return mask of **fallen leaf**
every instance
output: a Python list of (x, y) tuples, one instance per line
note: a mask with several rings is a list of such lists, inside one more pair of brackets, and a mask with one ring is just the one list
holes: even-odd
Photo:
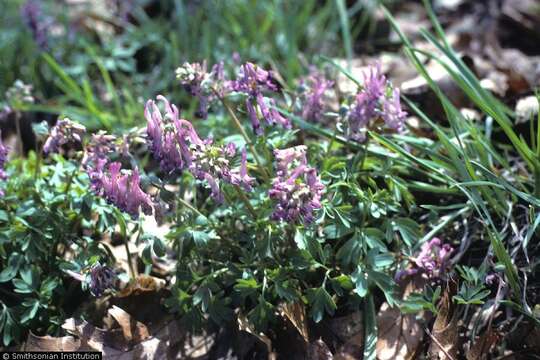
[(128, 344), (138, 343), (150, 337), (147, 327), (141, 322), (137, 321), (126, 312), (120, 308), (113, 305), (113, 307), (107, 311), (117, 322), (121, 327), (124, 338)]
[(307, 320), (306, 315), (306, 311), (303, 303), (299, 302), (292, 303), (285, 303), (280, 305), (280, 315), (291, 322), (291, 323), (298, 332), (301, 335), (305, 342), (309, 342), (309, 336)]
[(474, 343), (466, 354), (467, 360), (485, 360), (490, 353), (492, 346), (502, 337), (498, 333), (494, 331), (490, 328), (479, 337)]
[[(378, 337), (376, 347), (377, 358), (380, 360), (387, 360), (394, 359), (398, 360), (414, 358), (417, 353), (423, 337), (423, 330), (421, 324), (422, 320), (427, 320), (428, 316), (424, 311), (417, 314), (402, 314), (399, 308), (395, 307), (391, 307), (385, 301), (382, 305), (377, 316)], [(425, 280), (418, 274), (411, 277), (406, 277), (401, 280), (402, 298), (406, 299), (411, 293), (415, 292), (422, 291)]]
[(261, 332), (257, 332), (244, 315), (240, 314), (237, 317), (238, 326), (241, 331), (244, 331), (256, 337), (265, 344), (268, 352), (268, 360), (275, 360), (277, 357), (276, 353), (272, 351), (272, 342), (270, 338), (265, 334)]
[(431, 333), (432, 339), (428, 352), (431, 359), (438, 360), (452, 360), (457, 358), (459, 343), (458, 313), (455, 305), (452, 299), (457, 292), (457, 281), (450, 279), (447, 284), (439, 304), (438, 311)]
[(24, 347), (24, 351), (75, 351), (80, 350), (81, 345), (80, 341), (72, 336), (57, 337), (47, 336), (38, 336), (30, 332), (25, 343)]
[(114, 342), (116, 337), (113, 332), (97, 328), (83, 320), (70, 318), (61, 326), (68, 332), (78, 337), (82, 348), (102, 352), (103, 359), (112, 360), (126, 360), (131, 359), (156, 360), (167, 359), (167, 352), (170, 342), (156, 337), (152, 337), (134, 345), (131, 349), (127, 351), (114, 348)]
[(416, 318), (415, 314), (402, 314), (398, 307), (391, 308), (387, 303), (383, 303), (379, 311), (377, 319), (378, 328), (377, 353), (377, 358), (381, 360), (400, 359), (412, 359), (417, 352), (423, 336), (423, 331), (419, 322)]
[(329, 324), (331, 331), (341, 341), (342, 345), (337, 348), (334, 358), (337, 360), (349, 360), (361, 358), (363, 353), (364, 343), (364, 332), (363, 317), (361, 312), (357, 311), (346, 316), (330, 319)]
[(306, 359), (313, 360), (333, 360), (334, 358), (331, 352), (325, 342), (319, 339), (311, 343), (310, 343), (308, 347)]
[(115, 296), (120, 298), (134, 295), (138, 295), (142, 293), (156, 292), (163, 288), (165, 284), (165, 280), (150, 276), (146, 275), (138, 275), (135, 281), (131, 281), (125, 288), (118, 292)]

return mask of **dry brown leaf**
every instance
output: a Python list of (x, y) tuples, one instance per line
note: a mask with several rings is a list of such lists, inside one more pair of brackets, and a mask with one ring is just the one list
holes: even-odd
[(305, 342), (309, 342), (309, 336), (307, 320), (306, 315), (306, 311), (303, 303), (299, 302), (295, 302), (293, 303), (285, 303), (280, 305), (280, 315), (291, 322), (294, 327), (302, 337)]
[(277, 354), (272, 351), (272, 342), (270, 338), (265, 334), (261, 332), (257, 332), (249, 322), (245, 316), (240, 313), (237, 317), (238, 326), (241, 331), (244, 331), (256, 337), (266, 345), (268, 353), (268, 360), (272, 360), (276, 359)]
[(456, 359), (459, 347), (459, 339), (458, 314), (456, 310), (456, 306), (453, 302), (452, 297), (457, 293), (457, 281), (449, 280), (439, 304), (438, 312), (431, 332), (432, 336), (432, 341), (429, 348), (428, 353), (431, 359), (438, 360), (451, 360)]
[(376, 349), (377, 353), (377, 358), (381, 360), (399, 359), (412, 359), (417, 352), (421, 341), (423, 337), (423, 331), (419, 321), (414, 314), (402, 314), (398, 307), (391, 308), (387, 303), (383, 303), (377, 317), (378, 331), (378, 337)]
[(333, 334), (343, 343), (336, 351), (334, 358), (337, 360), (350, 360), (357, 359), (362, 357), (364, 341), (364, 330), (362, 313), (358, 311), (342, 317), (331, 319), (329, 322), (329, 326)]
[(119, 307), (113, 305), (113, 307), (107, 311), (117, 322), (120, 326), (125, 340), (128, 344), (132, 344), (141, 342), (146, 339), (150, 337), (147, 327), (142, 323), (136, 320), (130, 315)]
[(25, 343), (24, 347), (24, 351), (73, 351), (80, 350), (81, 345), (80, 341), (72, 336), (57, 337), (47, 336), (38, 336), (30, 332)]
[(162, 279), (146, 275), (138, 275), (135, 281), (131, 282), (123, 289), (114, 296), (121, 298), (134, 295), (138, 295), (142, 293), (156, 292), (163, 288), (166, 282)]
[[(429, 316), (426, 312), (421, 312), (417, 314), (402, 314), (400, 310), (396, 307), (392, 308), (386, 302), (382, 304), (377, 317), (378, 335), (376, 350), (378, 360), (403, 359), (413, 359), (418, 350), (423, 337), (423, 330), (421, 325), (421, 321), (427, 321)], [(413, 292), (418, 292), (422, 290), (426, 280), (418, 274), (411, 277), (406, 277), (401, 280), (400, 286), (402, 290), (402, 298), (405, 299)]]
[(325, 342), (319, 339), (309, 344), (307, 351), (306, 359), (313, 360), (333, 360), (334, 358), (331, 352)]
[(495, 343), (500, 339), (500, 335), (494, 331), (490, 328), (482, 335), (476, 340), (470, 349), (466, 354), (467, 360), (485, 360), (490, 353), (490, 350)]
[(156, 360), (167, 359), (167, 350), (169, 343), (158, 338), (150, 338), (135, 345), (131, 350), (127, 351), (119, 350), (111, 346), (116, 337), (113, 332), (97, 328), (85, 321), (71, 318), (67, 320), (62, 327), (67, 331), (79, 337), (81, 346), (88, 349), (102, 352), (103, 359), (117, 360), (140, 359), (152, 359)]

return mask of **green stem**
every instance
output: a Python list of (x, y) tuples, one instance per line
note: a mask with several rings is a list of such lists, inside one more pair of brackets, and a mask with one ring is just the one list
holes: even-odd
[(261, 174), (262, 174), (265, 181), (268, 181), (270, 177), (265, 167), (263, 167), (261, 162), (260, 157), (256, 150), (252, 141), (242, 126), (238, 118), (232, 109), (226, 101), (222, 95), (221, 97), (215, 89), (214, 91), (233, 120), (233, 122), (240, 132), (242, 136), (245, 140), (248, 146), (253, 154), (255, 160), (258, 166), (261, 170)]
[(135, 280), (136, 278), (136, 274), (134, 266), (129, 249), (129, 244), (128, 237), (126, 236), (124, 236), (124, 244), (127, 257), (128, 267), (129, 267), (130, 275), (131, 279)]
[(248, 210), (255, 221), (257, 220), (257, 215), (254, 208), (252, 206), (245, 194), (239, 187), (235, 185), (234, 187), (240, 198)]
[(69, 192), (73, 182), (74, 176), (75, 178), (76, 173), (78, 170), (77, 166), (70, 174), (68, 178), (67, 184), (64, 192), (66, 196), (67, 196)]
[(185, 206), (192, 211), (198, 215), (206, 219), (210, 222), (210, 219), (186, 201), (181, 198), (182, 197), (177, 197), (177, 199), (181, 204)]

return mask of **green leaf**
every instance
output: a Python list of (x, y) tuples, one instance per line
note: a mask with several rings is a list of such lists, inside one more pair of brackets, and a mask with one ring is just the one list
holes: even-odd
[(368, 291), (368, 282), (366, 274), (360, 266), (358, 266), (356, 270), (351, 275), (351, 279), (355, 285), (355, 289), (354, 292), (361, 297), (365, 297), (367, 295)]
[(364, 353), (363, 359), (372, 360), (376, 360), (376, 349), (378, 334), (378, 332), (375, 307), (373, 297), (374, 296), (370, 295), (364, 299), (365, 332), (364, 345)]
[(242, 297), (245, 298), (257, 292), (259, 286), (257, 282), (254, 278), (250, 278), (248, 279), (238, 279), (236, 285), (235, 283), (234, 289), (238, 292), (239, 292)]
[(264, 331), (267, 329), (269, 321), (271, 321), (274, 317), (274, 308), (272, 304), (268, 302), (260, 295), (259, 301), (255, 308), (250, 312), (248, 314), (248, 319), (254, 326), (257, 331)]
[(343, 226), (336, 224), (332, 224), (327, 226), (323, 229), (324, 234), (327, 239), (336, 239), (352, 233), (354, 229)]
[(36, 315), (40, 305), (39, 301), (36, 299), (32, 299), (22, 304), (22, 305), (28, 309), (22, 314), (20, 319), (21, 323), (25, 323), (28, 322), (33, 319)]
[(288, 286), (286, 286), (286, 282), (276, 282), (275, 285), (275, 289), (278, 296), (288, 302), (293, 302), (297, 300), (298, 299), (298, 295), (296, 290)]
[(201, 304), (201, 308), (203, 312), (206, 312), (209, 306), (210, 301), (212, 294), (212, 293), (209, 287), (203, 285), (199, 287), (193, 296), (193, 305), (197, 306), (197, 305)]
[(207, 244), (210, 239), (214, 237), (214, 233), (212, 230), (210, 233), (203, 231), (195, 230), (191, 230), (189, 231), (191, 235), (193, 240), (197, 246), (203, 246)]
[(404, 242), (410, 247), (414, 244), (420, 239), (421, 235), (420, 231), (419, 226), (414, 220), (407, 218), (400, 217), (393, 220), (393, 224), (394, 230), (397, 230), (400, 234)]
[(307, 294), (311, 307), (310, 314), (314, 322), (319, 323), (324, 316), (325, 312), (332, 316), (334, 313), (337, 307), (334, 301), (328, 292), (323, 287), (313, 289), (309, 289)]
[(10, 255), (6, 268), (0, 272), (0, 283), (9, 281), (15, 277), (18, 271), (24, 260), (24, 257), (20, 254), (15, 252)]

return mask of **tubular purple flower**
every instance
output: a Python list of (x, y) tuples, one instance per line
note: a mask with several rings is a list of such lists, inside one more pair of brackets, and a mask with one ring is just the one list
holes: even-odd
[(402, 131), (406, 114), (401, 108), (398, 89), (393, 89), (390, 97), (387, 96), (387, 88), (392, 89), (385, 77), (381, 72), (380, 64), (376, 64), (367, 71), (363, 73), (364, 82), (362, 88), (356, 96), (354, 101), (347, 116), (347, 134), (349, 138), (361, 142), (365, 141), (367, 131), (373, 121), (377, 119), (382, 118), (388, 128), (397, 131)]
[(315, 169), (308, 166), (306, 156), (306, 148), (304, 145), (282, 150), (275, 150), (277, 176), (272, 183), (272, 187), (269, 192), (269, 197), (277, 201), (275, 209), (272, 216), (273, 220), (294, 222), (301, 220), (306, 224), (311, 223), (314, 219), (314, 211), (321, 208), (320, 200), (325, 187), (320, 181)]
[(129, 214), (134, 218), (137, 218), (141, 209), (145, 214), (150, 215), (152, 212), (152, 201), (149, 195), (143, 192), (140, 186), (140, 176), (137, 168), (126, 174), (121, 174), (121, 164), (118, 162), (112, 162), (108, 168), (108, 173), (103, 173), (100, 179), (99, 185), (96, 191), (99, 195), (103, 196), (107, 201)]
[(88, 282), (90, 291), (94, 297), (98, 297), (102, 296), (105, 291), (109, 289), (115, 288), (116, 274), (110, 267), (101, 265), (102, 264), (97, 263), (89, 270), (88, 275)]
[[(261, 95), (263, 94), (258, 94), (256, 98), (257, 103), (266, 122), (270, 125), (278, 124), (287, 129), (291, 129), (291, 124), (289, 120), (281, 115), (276, 109), (275, 100), (270, 98), (266, 99)], [(268, 103), (267, 106), (265, 99)]]
[(248, 62), (241, 66), (240, 72), (236, 80), (230, 83), (230, 88), (235, 91), (244, 93), (253, 98), (257, 98), (257, 95), (265, 91), (277, 92), (278, 88), (271, 72), (263, 69), (251, 63)]
[(259, 121), (256, 110), (252, 103), (250, 99), (246, 99), (246, 106), (249, 118), (250, 118), (253, 130), (256, 135), (261, 135), (263, 134), (263, 130)]
[(320, 121), (324, 112), (324, 97), (326, 92), (333, 86), (333, 82), (325, 78), (323, 74), (319, 72), (314, 68), (312, 68), (309, 75), (305, 78), (301, 80), (300, 85), (304, 90), (301, 95), (302, 103), (303, 101), (302, 117), (307, 120)]
[(20, 10), (22, 19), (26, 25), (32, 33), (34, 40), (38, 46), (42, 50), (47, 50), (48, 46), (48, 36), (47, 34), (50, 26), (50, 22), (44, 15), (41, 7), (38, 1), (32, 0), (28, 0), (21, 6)]
[(101, 131), (96, 134), (93, 134), (89, 142), (86, 146), (83, 158), (81, 163), (83, 168), (89, 176), (91, 187), (95, 192), (101, 185), (101, 180), (106, 166), (109, 161), (109, 156), (113, 153), (117, 153), (117, 147), (115, 143), (116, 137)]
[(454, 250), (449, 244), (443, 244), (440, 238), (434, 238), (431, 240), (423, 244), (417, 256), (412, 259), (412, 263), (413, 267), (408, 269), (402, 270), (397, 273), (395, 277), (397, 281), (405, 276), (421, 273), (428, 278), (438, 278), (442, 276), (448, 265), (448, 261)]
[(400, 100), (400, 93), (398, 88), (393, 90), (391, 98), (388, 98), (383, 101), (383, 107), (382, 116), (385, 122), (386, 126), (394, 130), (400, 131), (403, 127), (407, 114), (406, 112), (402, 110)]
[(150, 150), (156, 160), (158, 160), (163, 171), (169, 172), (180, 171), (189, 166), (190, 160), (185, 158), (186, 152), (181, 146), (186, 140), (180, 135), (181, 140), (179, 145), (178, 129), (180, 125), (179, 112), (175, 105), (171, 105), (165, 97), (158, 95), (157, 99), (163, 103), (165, 110), (165, 116), (163, 116), (156, 103), (152, 100), (148, 100), (146, 104), (144, 113), (147, 120), (147, 134)]
[(176, 75), (187, 92), (198, 98), (199, 102), (196, 116), (200, 118), (206, 119), (208, 115), (209, 104), (216, 98), (214, 91), (221, 97), (225, 96), (226, 89), (223, 62), (216, 63), (208, 74), (206, 62), (201, 63), (185, 63), (176, 70)]
[(247, 95), (246, 103), (246, 107), (254, 132), (258, 135), (262, 135), (263, 132), (256, 109), (256, 105), (260, 110), (261, 114), (267, 124), (272, 125), (278, 124), (286, 128), (291, 128), (291, 124), (289, 120), (284, 117), (275, 109), (276, 104), (274, 99), (264, 97), (264, 92), (276, 92), (279, 90), (271, 71), (267, 71), (249, 62), (241, 66), (237, 79), (228, 83), (228, 87), (233, 91), (243, 93)]
[(252, 184), (255, 179), (247, 174), (247, 153), (245, 147), (242, 151), (241, 163), (240, 168), (232, 171), (231, 172), (229, 181), (231, 184), (240, 186), (246, 191), (252, 191)]
[(62, 120), (59, 120), (56, 124), (51, 130), (49, 136), (46, 141), (43, 147), (43, 151), (47, 154), (51, 153), (58, 152), (62, 146), (69, 143), (76, 144), (81, 144), (83, 136), (87, 129), (82, 125), (72, 122), (70, 119), (66, 118)]
[(145, 115), (148, 121), (147, 131), (150, 149), (156, 159), (160, 161), (162, 169), (169, 172), (187, 170), (192, 173), (195, 178), (206, 181), (211, 189), (213, 198), (217, 201), (224, 201), (219, 185), (221, 181), (241, 186), (246, 190), (251, 189), (250, 184), (254, 180), (247, 175), (247, 170), (245, 154), (243, 156), (240, 169), (231, 169), (231, 163), (237, 152), (233, 143), (224, 146), (214, 145), (212, 139), (201, 139), (190, 122), (186, 120), (178, 118), (178, 112), (174, 106), (169, 104), (164, 97), (158, 98), (165, 103), (166, 108), (170, 109), (168, 116), (162, 117), (160, 111), (152, 100), (148, 100), (145, 111)]

